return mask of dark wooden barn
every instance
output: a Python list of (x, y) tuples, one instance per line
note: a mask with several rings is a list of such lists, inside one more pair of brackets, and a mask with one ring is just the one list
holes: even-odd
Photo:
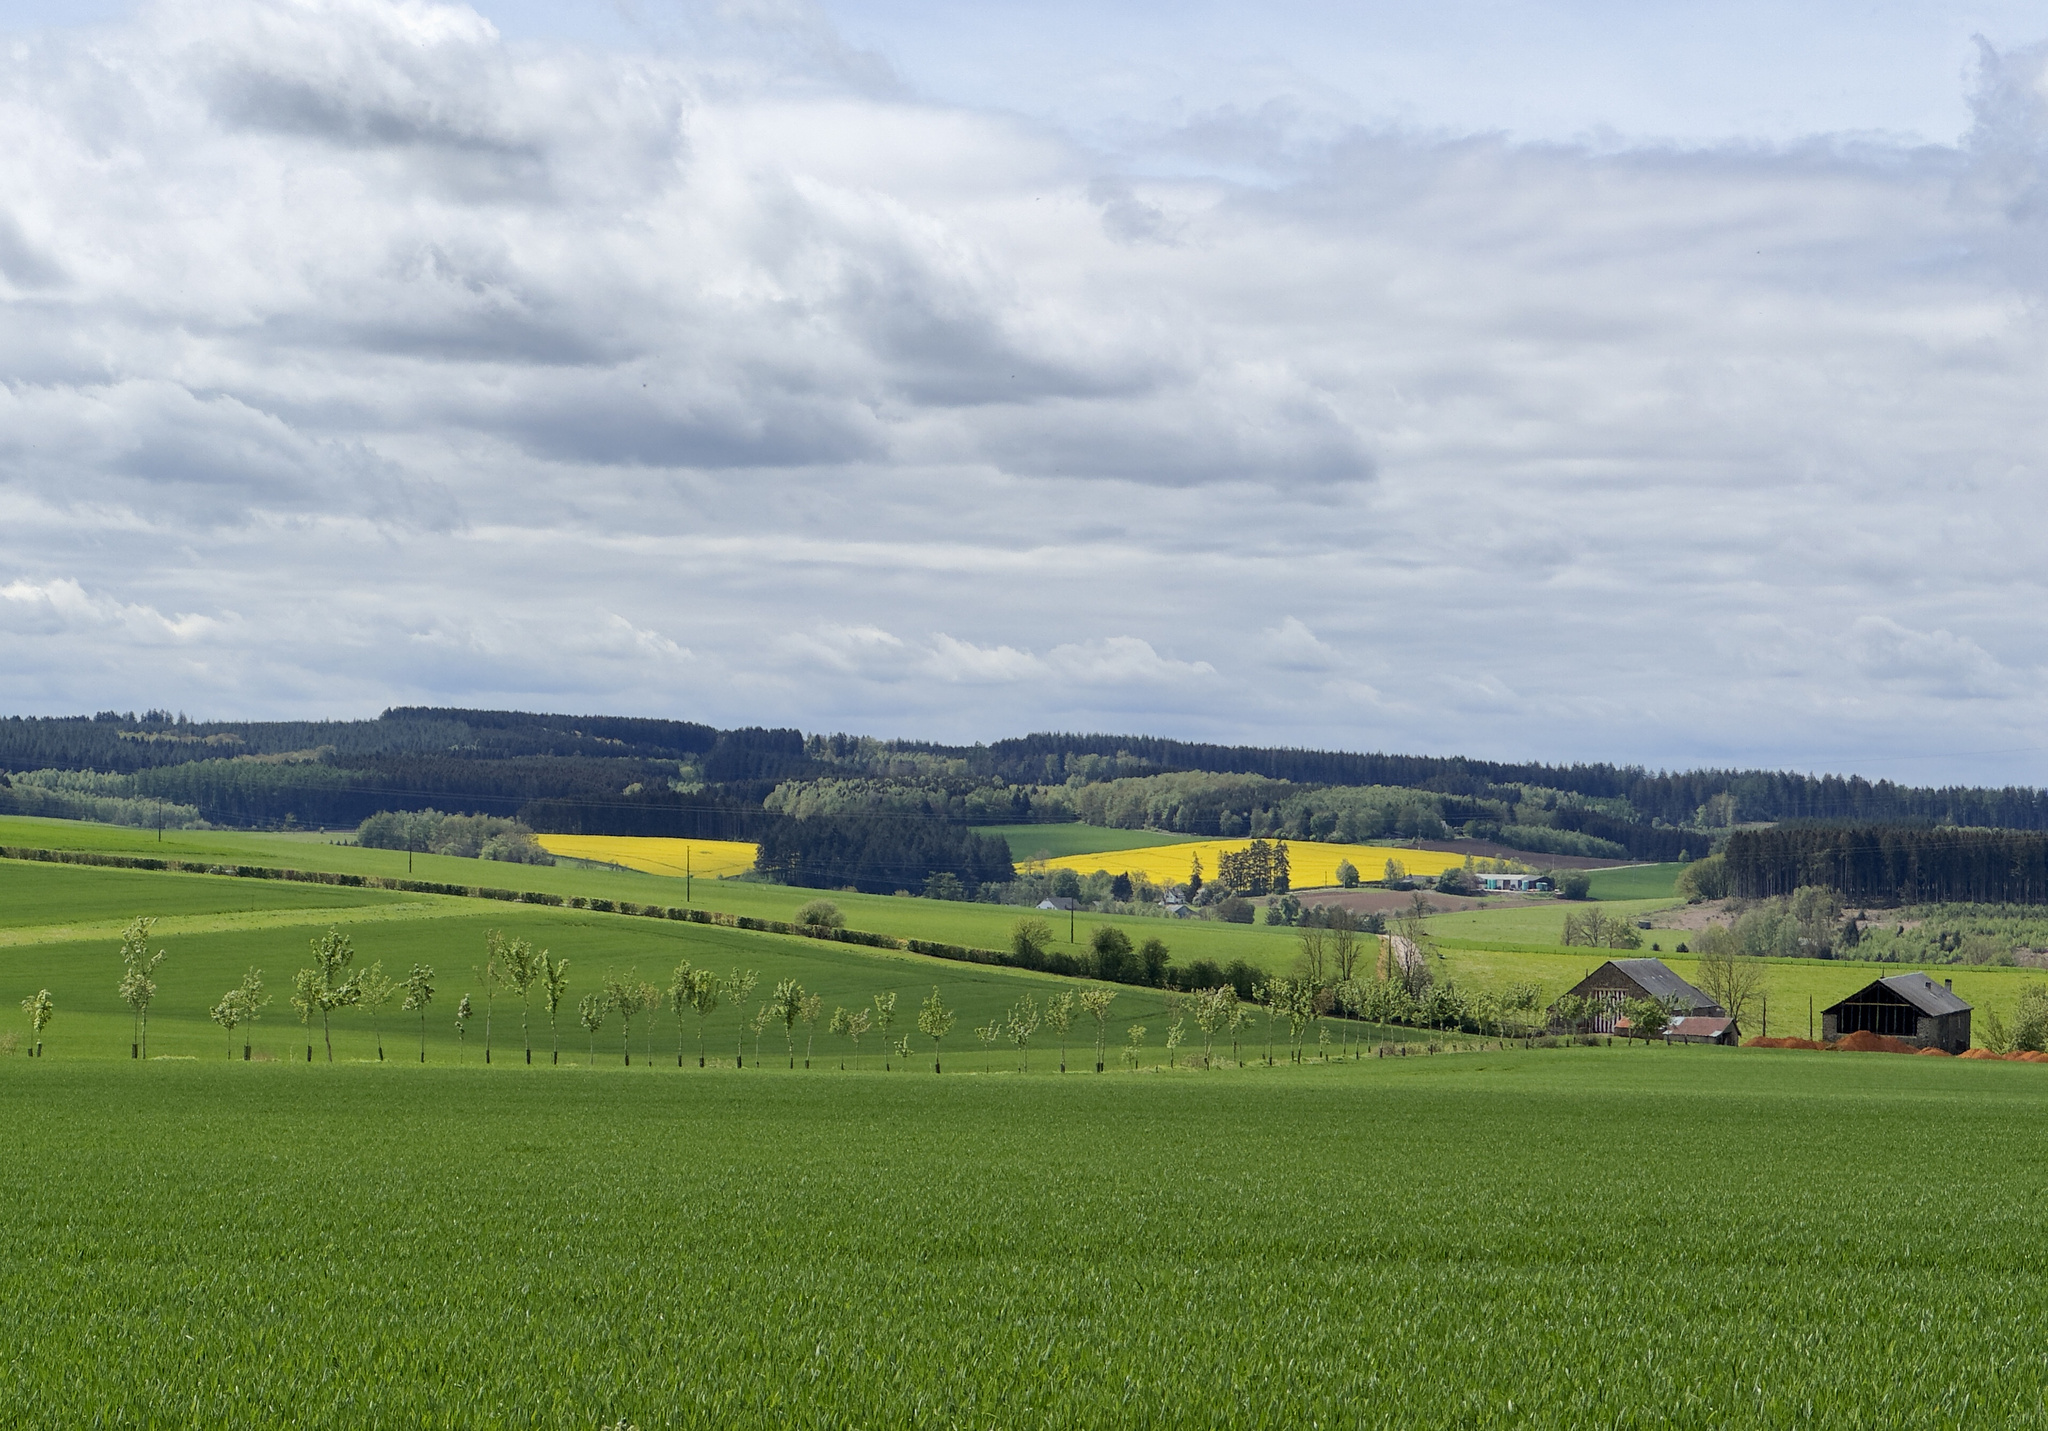
[(1924, 973), (1908, 973), (1877, 980), (1821, 1012), (1822, 1038), (1830, 1042), (1861, 1030), (1959, 1054), (1970, 1047), (1972, 1006), (1955, 996), (1949, 979), (1937, 983)]
[(1612, 1033), (1623, 1003), (1630, 1000), (1659, 999), (1672, 1006), (1677, 1017), (1723, 1017), (1726, 1011), (1703, 992), (1682, 979), (1658, 958), (1632, 958), (1607, 961), (1568, 991), (1566, 995), (1592, 999), (1609, 1006), (1592, 1020), (1590, 1032)]

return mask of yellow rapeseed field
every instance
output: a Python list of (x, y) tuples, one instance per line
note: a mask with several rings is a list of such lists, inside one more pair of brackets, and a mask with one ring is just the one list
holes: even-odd
[(656, 838), (543, 834), (536, 837), (542, 847), (555, 856), (615, 864), (642, 872), (680, 877), (687, 873), (707, 877), (737, 874), (753, 868), (758, 846), (750, 842)]
[[(1366, 881), (1383, 878), (1387, 859), (1396, 859), (1411, 876), (1432, 877), (1464, 862), (1462, 855), (1378, 845), (1325, 843), (1291, 840), (1287, 842), (1292, 886), (1299, 888), (1335, 885), (1337, 863), (1349, 859)], [(1068, 868), (1085, 875), (1100, 869), (1144, 875), (1161, 884), (1185, 882), (1189, 875), (1191, 858), (1200, 855), (1205, 879), (1214, 877), (1221, 853), (1245, 849), (1252, 841), (1246, 838), (1181, 843), (1061, 857), (1046, 861), (1046, 869)]]

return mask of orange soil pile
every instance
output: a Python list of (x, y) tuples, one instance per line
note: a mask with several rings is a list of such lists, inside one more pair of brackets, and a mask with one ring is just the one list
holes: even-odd
[(1833, 1047), (1837, 1051), (1894, 1053), (1911, 1054), (1919, 1052), (1918, 1047), (1899, 1039), (1878, 1035), (1868, 1031), (1859, 1030), (1838, 1041)]
[(1944, 1049), (1930, 1047), (1917, 1050), (1921, 1056), (1934, 1056), (1947, 1057), (1951, 1056)]
[(1753, 1036), (1743, 1041), (1742, 1047), (1763, 1048), (1817, 1050), (1825, 1049), (1826, 1045), (1812, 1040), (1793, 1037), (1775, 1037)]
[(1971, 1048), (1960, 1055), (1961, 1058), (1979, 1060), (1997, 1060), (2001, 1056), (1983, 1048)]

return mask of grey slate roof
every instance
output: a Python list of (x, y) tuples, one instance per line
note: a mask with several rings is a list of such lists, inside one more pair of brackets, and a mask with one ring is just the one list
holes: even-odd
[(1687, 1008), (1702, 1008), (1717, 1007), (1710, 997), (1677, 975), (1658, 958), (1632, 958), (1609, 961), (1620, 971), (1656, 998), (1676, 998)]
[(1906, 1001), (1924, 1014), (1935, 1017), (1971, 1011), (1972, 1006), (1958, 997), (1948, 988), (1924, 973), (1915, 972), (1882, 978), (1848, 996), (1825, 1012), (1833, 1012), (1843, 1004), (1860, 1000), (1874, 988), (1882, 986)]

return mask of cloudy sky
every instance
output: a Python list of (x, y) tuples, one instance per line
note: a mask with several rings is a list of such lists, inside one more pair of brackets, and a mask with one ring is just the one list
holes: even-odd
[(766, 0), (735, 4), (232, 0), (141, 5), (0, 2), (0, 707), (30, 714), (160, 705), (206, 715), (372, 714), (388, 703), (511, 705), (967, 740), (1055, 727), (1507, 757), (1784, 765), (1933, 780), (2048, 782), (2045, 467), (2048, 457), (2048, 21), (2018, 5), (1492, 3), (1135, 5)]

